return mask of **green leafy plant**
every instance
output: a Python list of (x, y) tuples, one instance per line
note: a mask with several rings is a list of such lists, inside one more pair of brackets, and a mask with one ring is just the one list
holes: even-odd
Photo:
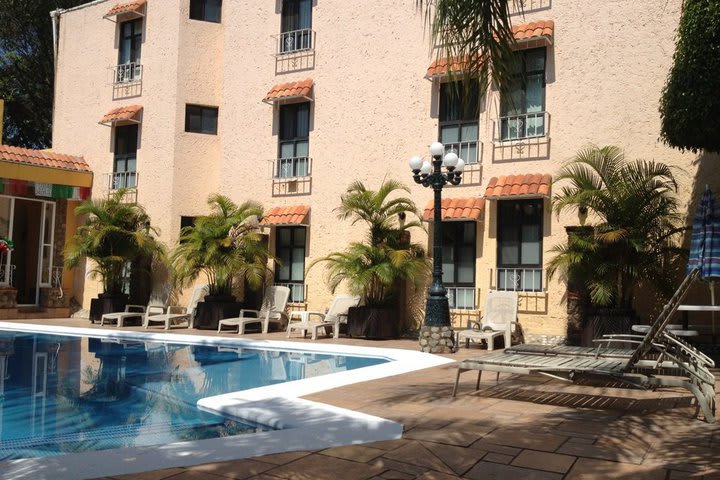
[(395, 305), (399, 280), (409, 280), (417, 289), (427, 277), (430, 267), (423, 248), (419, 245), (409, 242), (409, 228), (422, 226), (419, 220), (411, 220), (399, 225), (397, 216), (411, 214), (418, 218), (418, 209), (409, 197), (389, 197), (398, 191), (409, 192), (408, 188), (395, 180), (385, 180), (377, 191), (369, 190), (360, 182), (353, 182), (341, 197), (341, 205), (336, 209), (339, 219), (366, 223), (368, 230), (365, 241), (352, 243), (345, 251), (332, 253), (311, 263), (309, 269), (320, 263), (325, 264), (327, 282), (333, 293), (344, 281), (351, 293), (362, 297), (366, 305), (373, 308)]
[(157, 232), (151, 225), (150, 218), (143, 207), (137, 204), (122, 202), (128, 190), (119, 189), (106, 199), (85, 201), (74, 210), (77, 216), (87, 216), (86, 222), (80, 226), (65, 252), (65, 265), (70, 268), (75, 268), (86, 258), (95, 262), (95, 266), (89, 273), (101, 279), (105, 294), (114, 295), (123, 293), (124, 271), (126, 264), (142, 257), (160, 259), (164, 258), (164, 248), (156, 239)]
[(553, 199), (553, 207), (558, 216), (568, 210), (586, 209), (596, 223), (582, 233), (571, 237), (567, 243), (552, 248), (555, 255), (549, 262), (548, 274), (551, 278), (557, 271), (564, 271), (569, 277), (586, 285), (592, 303), (599, 306), (631, 307), (633, 287), (642, 281), (652, 282), (662, 294), (669, 294), (673, 288), (670, 271), (683, 251), (679, 246), (679, 235), (685, 230), (679, 214), (676, 194), (677, 184), (670, 168), (665, 164), (642, 160), (626, 161), (621, 150), (612, 146), (586, 148), (578, 152), (573, 160), (564, 166), (555, 180), (555, 184), (566, 182)]
[(243, 278), (252, 289), (259, 288), (265, 279), (267, 261), (269, 254), (256, 227), (258, 217), (262, 216), (263, 207), (259, 204), (250, 200), (238, 205), (225, 196), (216, 194), (209, 197), (208, 204), (211, 208), (211, 215), (198, 217), (194, 225), (183, 228), (178, 245), (171, 255), (171, 262), (174, 278), (180, 286), (187, 286), (196, 280), (201, 274), (205, 276), (209, 285), (209, 292), (211, 296), (231, 295), (234, 279)]

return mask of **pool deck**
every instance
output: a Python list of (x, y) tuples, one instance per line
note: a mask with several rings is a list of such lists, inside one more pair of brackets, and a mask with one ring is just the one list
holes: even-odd
[[(691, 395), (683, 389), (649, 392), (611, 386), (578, 386), (536, 377), (501, 375), (499, 384), (491, 374), (484, 377), (479, 391), (474, 391), (474, 374), (462, 376), (458, 397), (451, 398), (456, 369), (453, 363), (413, 372), (351, 385), (310, 395), (304, 398), (393, 420), (405, 424), (403, 439), (312, 451), (299, 451), (189, 467), (167, 469), (107, 478), (127, 480), (193, 480), (197, 479), (316, 480), (410, 479), (437, 480), (464, 479), (687, 479), (720, 479), (720, 422), (712, 425), (696, 419)], [(296, 336), (292, 341), (328, 344), (344, 344), (417, 350), (417, 340), (368, 341), (351, 338), (303, 340)], [(86, 320), (58, 319), (21, 322), (100, 329)], [(455, 360), (485, 354), (485, 350), (475, 347), (445, 356)], [(267, 334), (250, 334), (242, 337), (251, 339), (287, 340), (284, 333)], [(216, 336), (215, 332), (173, 328), (172, 333)]]

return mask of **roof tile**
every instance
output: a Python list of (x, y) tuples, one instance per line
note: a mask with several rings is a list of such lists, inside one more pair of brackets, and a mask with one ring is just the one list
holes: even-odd
[(287, 99), (293, 97), (305, 97), (310, 98), (313, 88), (313, 80), (309, 78), (302, 81), (278, 84), (272, 87), (263, 100), (265, 103), (272, 103), (279, 100)]
[(489, 199), (495, 198), (516, 197), (548, 197), (552, 178), (550, 174), (535, 173), (531, 174), (511, 175), (494, 177), (490, 179), (486, 188), (485, 197)]
[(137, 0), (135, 1), (118, 4), (112, 7), (103, 17), (110, 17), (115, 16), (126, 13), (140, 13), (146, 3), (146, 0)]
[(544, 37), (552, 40), (554, 33), (554, 20), (542, 20), (525, 24), (515, 25), (512, 28), (513, 34), (516, 41), (525, 41)]
[(143, 107), (139, 105), (130, 105), (116, 108), (110, 111), (102, 117), (102, 119), (97, 123), (104, 124), (112, 124), (121, 121), (126, 121), (135, 119), (138, 114), (142, 111)]
[(79, 157), (56, 153), (46, 150), (36, 150), (10, 146), (6, 145), (0, 145), (0, 161), (38, 166), (86, 172), (91, 172), (90, 168), (83, 158)]
[[(441, 217), (443, 221), (460, 220), (471, 220), (478, 221), (481, 217), (484, 210), (485, 199), (478, 197), (470, 197), (468, 198), (446, 198), (442, 200), (441, 209)], [(434, 201), (431, 200), (424, 209), (422, 217), (423, 221), (434, 221)]]
[(463, 71), (467, 61), (467, 57), (443, 57), (435, 60), (431, 63), (427, 70), (425, 77), (429, 79), (446, 76), (452, 73), (458, 73)]
[(301, 225), (305, 224), (307, 216), (310, 210), (310, 207), (305, 205), (298, 205), (294, 206), (288, 206), (271, 208), (264, 214), (260, 224), (263, 225)]

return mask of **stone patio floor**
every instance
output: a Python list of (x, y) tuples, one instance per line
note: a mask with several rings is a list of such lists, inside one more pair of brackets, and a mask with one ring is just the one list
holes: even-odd
[[(197, 479), (316, 480), (412, 479), (433, 480), (470, 479), (573, 479), (720, 479), (720, 423), (711, 425), (697, 418), (692, 396), (685, 390), (641, 391), (623, 388), (618, 385), (580, 386), (538, 377), (502, 375), (498, 384), (493, 374), (485, 374), (479, 391), (474, 391), (475, 376), (471, 371), (461, 377), (460, 391), (456, 398), (450, 397), (457, 367), (449, 365), (352, 385), (311, 395), (308, 399), (387, 418), (405, 424), (403, 439), (312, 451), (293, 452), (191, 467), (174, 468), (109, 478), (127, 480), (193, 480)], [(364, 345), (379, 347), (417, 349), (417, 340), (367, 341), (345, 338), (335, 340), (328, 338), (316, 342)], [(87, 320), (62, 319), (30, 322), (82, 327), (91, 327)], [(457, 360), (486, 353), (475, 346), (447, 356)], [(251, 334), (245, 337), (286, 340), (284, 333), (272, 333), (267, 335)], [(172, 329), (173, 333), (217, 335), (210, 331)]]

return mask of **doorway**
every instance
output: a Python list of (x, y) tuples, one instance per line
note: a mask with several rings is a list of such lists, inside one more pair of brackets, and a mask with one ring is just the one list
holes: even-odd
[(13, 283), (17, 291), (17, 305), (38, 305), (38, 259), (39, 253), (43, 202), (15, 198), (12, 228), (12, 238), (15, 245), (12, 254)]

